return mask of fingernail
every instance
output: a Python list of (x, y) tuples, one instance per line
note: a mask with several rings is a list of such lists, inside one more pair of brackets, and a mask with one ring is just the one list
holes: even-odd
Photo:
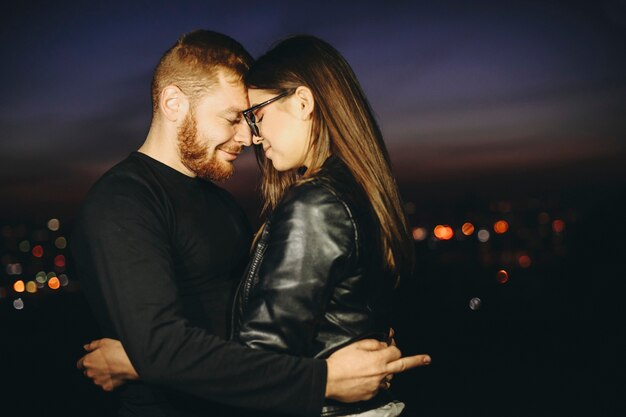
[(428, 356), (424, 358), (423, 363), (423, 364), (428, 365), (431, 363), (431, 358)]

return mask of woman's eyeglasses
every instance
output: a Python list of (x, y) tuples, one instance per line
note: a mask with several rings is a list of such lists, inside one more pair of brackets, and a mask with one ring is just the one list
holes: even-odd
[(256, 117), (254, 113), (256, 110), (295, 92), (295, 89), (290, 89), (272, 98), (254, 106), (247, 109), (242, 112), (243, 116), (251, 130), (251, 131), (254, 136), (260, 137), (259, 129), (256, 123)]

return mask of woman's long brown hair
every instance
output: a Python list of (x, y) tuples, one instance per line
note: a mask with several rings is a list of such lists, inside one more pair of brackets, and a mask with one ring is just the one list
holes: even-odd
[(275, 208), (288, 188), (300, 181), (305, 181), (319, 171), (327, 156), (333, 154), (345, 163), (368, 196), (379, 223), (381, 243), (385, 254), (385, 261), (398, 278), (412, 271), (414, 257), (413, 246), (397, 185), (391, 171), (390, 159), (379, 128), (367, 99), (352, 69), (339, 52), (326, 42), (312, 36), (300, 35), (283, 40), (255, 62), (243, 78), (249, 88), (280, 92), (306, 85), (311, 90), (315, 101), (312, 124), (311, 148), (313, 152), (313, 161), (301, 177), (296, 170), (278, 172), (265, 157), (261, 146), (254, 147), (262, 174), (261, 193), (263, 197), (263, 215)]

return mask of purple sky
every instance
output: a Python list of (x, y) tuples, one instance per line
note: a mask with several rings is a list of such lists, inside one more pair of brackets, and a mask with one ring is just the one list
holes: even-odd
[[(463, 2), (459, 1), (407, 2), (212, 2), (103, 2), (100, 6), (87, 2), (42, 2), (0, 6), (1, 72), (5, 92), (0, 103), (0, 192), (3, 201), (0, 216), (47, 206), (53, 210), (76, 205), (91, 183), (103, 172), (141, 144), (148, 129), (150, 112), (149, 91), (151, 72), (161, 55), (181, 33), (202, 27), (222, 32), (239, 40), (256, 57), (283, 36), (298, 33), (310, 33), (326, 39), (345, 55), (360, 79), (381, 124), (400, 183), (459, 186), (473, 177), (523, 176), (544, 182), (557, 177), (568, 182), (583, 176), (591, 181), (622, 174), (626, 147), (626, 2), (614, 0), (578, 6), (552, 1)], [(239, 163), (238, 173), (226, 187), (242, 198), (254, 192), (255, 168), (250, 154)]]

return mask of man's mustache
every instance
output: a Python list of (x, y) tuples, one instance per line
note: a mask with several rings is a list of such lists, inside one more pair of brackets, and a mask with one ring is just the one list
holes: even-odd
[(226, 152), (236, 154), (240, 154), (242, 151), (243, 150), (243, 146), (239, 145), (229, 145), (231, 146), (222, 145), (217, 148)]

